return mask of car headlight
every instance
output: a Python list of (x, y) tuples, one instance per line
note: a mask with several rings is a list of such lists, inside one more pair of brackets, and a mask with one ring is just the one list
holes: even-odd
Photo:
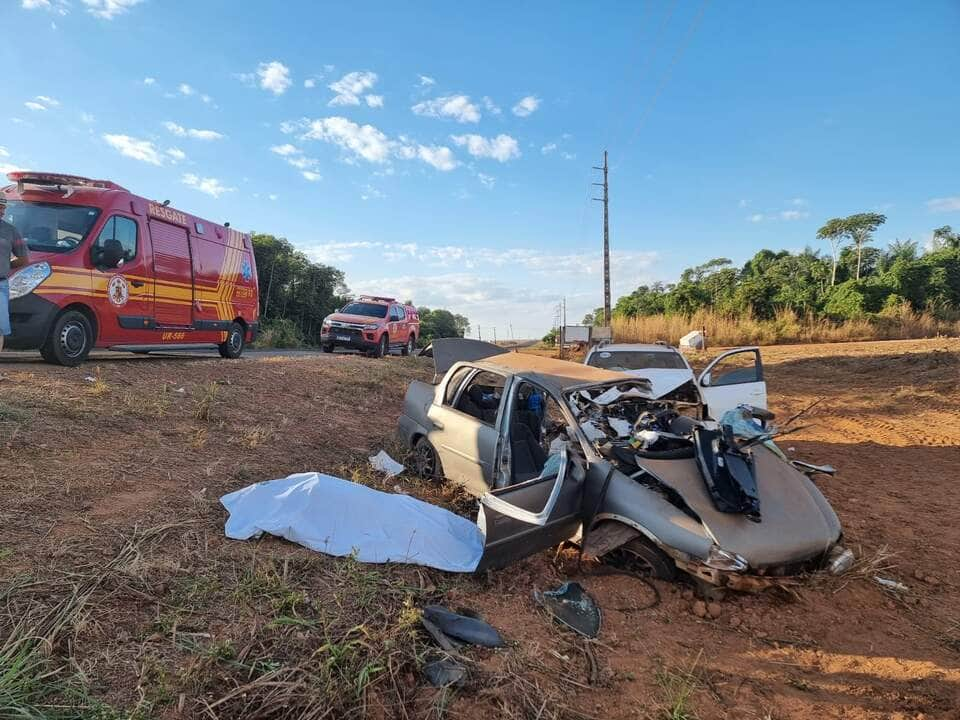
[(729, 571), (743, 571), (747, 570), (749, 566), (746, 560), (738, 554), (723, 549), (714, 544), (710, 549), (705, 564), (710, 567), (715, 569)]
[(19, 298), (30, 293), (52, 274), (51, 268), (47, 262), (42, 262), (30, 265), (19, 270), (9, 278), (9, 296), (11, 300)]
[(368, 324), (364, 326), (365, 331), (366, 330), (374, 330), (378, 329), (379, 326), (376, 324)]

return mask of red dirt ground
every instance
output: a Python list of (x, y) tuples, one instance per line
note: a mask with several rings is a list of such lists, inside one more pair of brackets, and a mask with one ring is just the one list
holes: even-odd
[[(815, 579), (792, 596), (766, 594), (726, 596), (717, 619), (696, 617), (684, 585), (657, 584), (659, 605), (649, 587), (632, 577), (578, 572), (573, 552), (543, 554), (483, 578), (451, 579), (432, 573), (446, 604), (477, 609), (509, 638), (510, 649), (475, 654), (496, 686), (465, 689), (443, 706), (449, 717), (539, 716), (535, 706), (514, 699), (520, 695), (543, 702), (540, 716), (615, 718), (842, 718), (849, 720), (960, 718), (960, 573), (955, 563), (960, 540), (960, 341), (940, 339), (764, 348), (771, 408), (783, 419), (822, 396), (826, 399), (800, 421), (809, 427), (781, 441), (798, 458), (837, 466), (838, 475), (818, 482), (840, 517), (859, 566), (844, 578)], [(415, 360), (376, 361), (338, 356), (235, 361), (115, 359), (72, 370), (20, 362), (0, 362), (0, 492), (0, 586), (19, 572), (43, 575), (115, 547), (119, 532), (194, 517), (203, 529), (206, 556), (250, 557), (249, 545), (224, 541), (218, 496), (254, 481), (309, 469), (354, 474), (358, 459), (390, 444), (406, 383), (430, 372)], [(130, 679), (152, 606), (147, 600), (96, 616), (75, 640), (82, 667), (108, 701), (129, 708), (147, 681)], [(552, 587), (565, 579), (577, 579), (596, 597), (606, 616), (599, 641), (588, 645), (550, 623), (532, 601), (532, 589)], [(164, 717), (202, 716), (188, 686), (177, 686), (171, 699), (157, 701)], [(436, 690), (418, 684), (410, 695), (410, 716), (437, 715)], [(307, 551), (274, 541), (255, 544), (260, 557), (309, 558)], [(910, 590), (893, 594), (873, 581), (875, 575), (900, 581)], [(182, 657), (157, 651), (171, 672)], [(369, 714), (407, 717), (404, 709)], [(215, 635), (220, 624), (209, 616), (207, 629)]]

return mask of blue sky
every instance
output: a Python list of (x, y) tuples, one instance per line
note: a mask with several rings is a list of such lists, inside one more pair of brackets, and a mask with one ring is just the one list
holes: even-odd
[(219, 0), (0, 0), (5, 103), (0, 113), (0, 166), (60, 171), (111, 179), (137, 192), (234, 227), (285, 236), (310, 256), (343, 269), (352, 291), (389, 293), (465, 314), (488, 335), (539, 336), (552, 324), (555, 304), (565, 295), (571, 322), (602, 303), (600, 204), (590, 201), (603, 149), (610, 151), (612, 277), (615, 298), (643, 282), (675, 279), (684, 267), (721, 255), (740, 263), (762, 247), (797, 249), (815, 242), (816, 229), (829, 217), (876, 209), (889, 215), (877, 241), (929, 238), (932, 227), (960, 223), (960, 42), (960, 4), (955, 0), (904, 2), (705, 2), (507, 3), (247, 3)]

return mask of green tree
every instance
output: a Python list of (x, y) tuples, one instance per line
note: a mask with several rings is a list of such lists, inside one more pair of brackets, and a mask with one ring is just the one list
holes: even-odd
[(421, 344), (427, 344), (431, 341), (438, 338), (464, 337), (470, 327), (468, 319), (464, 316), (455, 314), (445, 309), (432, 310), (427, 307), (419, 307), (418, 311), (420, 319), (420, 338)]
[(836, 285), (836, 272), (839, 256), (839, 252), (846, 234), (845, 220), (842, 218), (834, 218), (827, 221), (817, 232), (817, 239), (826, 240), (830, 243), (832, 256), (831, 286)]
[(960, 250), (960, 232), (954, 232), (949, 224), (933, 230), (933, 246), (934, 250), (943, 249), (947, 249)]
[(874, 232), (886, 222), (886, 216), (878, 213), (859, 213), (847, 217), (843, 221), (843, 225), (846, 236), (850, 239), (856, 248), (857, 254), (856, 281), (861, 279), (861, 261), (864, 245), (872, 241)]

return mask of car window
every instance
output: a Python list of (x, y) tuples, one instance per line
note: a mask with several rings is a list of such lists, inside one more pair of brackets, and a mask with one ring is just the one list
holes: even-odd
[(122, 216), (115, 216), (108, 219), (101, 231), (96, 241), (95, 248), (101, 251), (110, 243), (119, 243), (123, 250), (123, 260), (127, 262), (132, 261), (137, 255), (137, 225), (135, 221)]
[(721, 386), (756, 382), (762, 380), (762, 367), (757, 351), (745, 351), (733, 354), (723, 358), (714, 365), (710, 372), (710, 386)]
[(495, 423), (503, 397), (505, 380), (502, 376), (486, 371), (481, 371), (470, 380), (458, 400), (456, 409), (491, 425)]
[(388, 310), (387, 306), (379, 303), (361, 302), (352, 302), (343, 307), (339, 312), (346, 314), (359, 315), (376, 318), (386, 318)]
[(686, 369), (686, 365), (683, 359), (678, 353), (671, 351), (613, 351), (599, 350), (590, 355), (587, 364), (591, 366), (615, 371), (653, 369)]
[(456, 398), (457, 391), (468, 375), (472, 372), (473, 368), (469, 367), (461, 367), (452, 374), (447, 383), (444, 396), (444, 404), (452, 406)]

